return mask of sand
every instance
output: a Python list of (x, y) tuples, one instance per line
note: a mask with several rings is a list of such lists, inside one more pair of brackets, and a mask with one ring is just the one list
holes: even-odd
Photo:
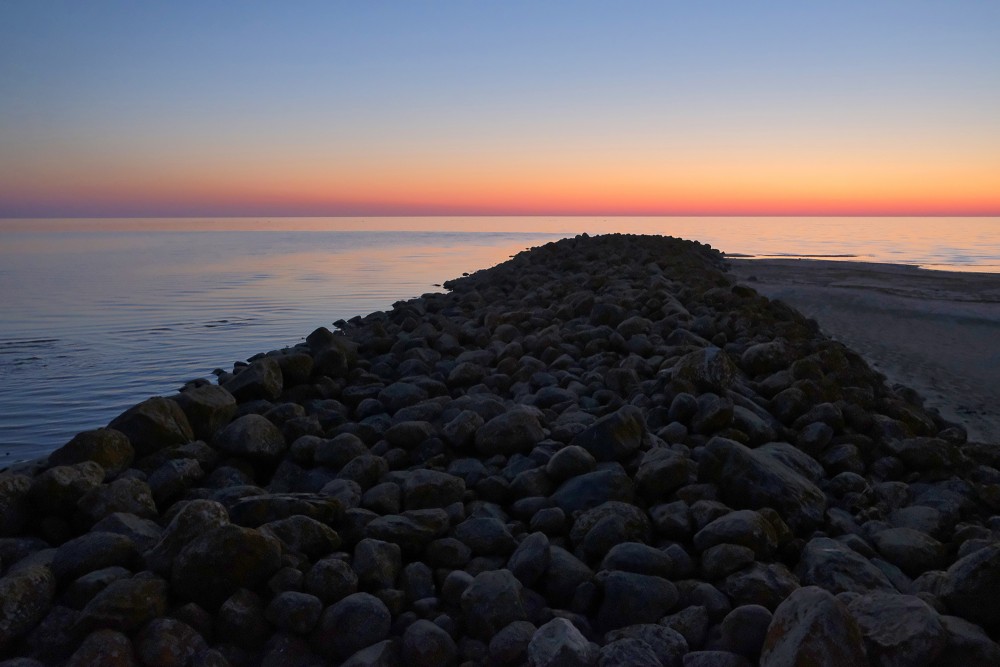
[(778, 298), (817, 321), (822, 331), (859, 352), (892, 383), (900, 383), (913, 389), (926, 399), (925, 405), (937, 409), (946, 419), (966, 426), (971, 441), (1000, 444), (1000, 274), (968, 273), (928, 270), (911, 266), (843, 261), (793, 259), (729, 259), (733, 275), (769, 298)]

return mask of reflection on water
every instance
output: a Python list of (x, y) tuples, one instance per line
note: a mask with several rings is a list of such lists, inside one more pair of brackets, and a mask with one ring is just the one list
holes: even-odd
[(1000, 218), (923, 219), (917, 218), (517, 218), (342, 218), (163, 220), (0, 220), (0, 464), (50, 451), (81, 429), (103, 425), (123, 409), (149, 395), (170, 393), (185, 381), (263, 351), (296, 343), (316, 327), (390, 306), (395, 301), (438, 289), (445, 280), (501, 262), (523, 249), (576, 233), (625, 232), (666, 234), (697, 239), (729, 252), (752, 255), (852, 255), (864, 261), (893, 261), (967, 270), (1000, 270)]

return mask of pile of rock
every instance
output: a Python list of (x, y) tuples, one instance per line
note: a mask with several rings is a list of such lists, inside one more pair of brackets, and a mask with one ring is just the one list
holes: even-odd
[(430, 294), (311, 334), (301, 345), (259, 356), (210, 382), (193, 382), (175, 396), (152, 398), (54, 452), (41, 473), (0, 478), (0, 665), (446, 665), (450, 664), (615, 665), (1000, 665), (1000, 518), (1000, 450), (966, 441), (963, 430), (924, 409), (912, 392), (890, 388), (858, 355), (819, 334), (814, 323), (728, 279), (721, 255), (707, 246), (666, 237), (616, 236), (569, 239), (524, 252), (504, 264), (446, 284), (450, 293)]

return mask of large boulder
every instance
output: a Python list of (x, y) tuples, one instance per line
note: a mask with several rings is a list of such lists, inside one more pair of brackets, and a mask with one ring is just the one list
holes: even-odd
[[(254, 530), (230, 524), (226, 524), (210, 530), (186, 545), (174, 560), (171, 575), (171, 581), (174, 592), (184, 599), (192, 600), (207, 608), (214, 609), (240, 588), (254, 588), (277, 570), (281, 564), (281, 546), (278, 540)], [(220, 567), (220, 556), (225, 555), (224, 566)]]
[(210, 384), (203, 385), (186, 389), (172, 398), (182, 409), (187, 417), (196, 437), (202, 440), (210, 441), (218, 430), (225, 427), (237, 412), (237, 402), (233, 395), (222, 386)]
[(731, 386), (738, 374), (738, 370), (725, 351), (714, 346), (710, 346), (687, 354), (679, 359), (673, 367), (673, 378), (691, 383), (697, 390), (720, 393)]
[(147, 456), (169, 446), (186, 444), (194, 439), (194, 433), (183, 410), (175, 401), (162, 397), (153, 397), (130, 408), (112, 421), (108, 427), (122, 433), (128, 438), (138, 457)]
[(481, 572), (461, 595), (461, 605), (467, 632), (474, 638), (487, 641), (510, 623), (527, 620), (527, 614), (522, 597), (523, 586), (508, 569)]
[(827, 502), (825, 494), (813, 483), (787, 466), (768, 456), (734, 441), (715, 436), (706, 446), (706, 451), (714, 458), (705, 474), (717, 483), (723, 501), (733, 506), (754, 509), (770, 507), (778, 511), (786, 523), (797, 533), (805, 532), (819, 525), (823, 520)]
[(4, 651), (18, 639), (29, 631), (45, 617), (56, 593), (56, 578), (48, 568), (42, 565), (35, 565), (9, 573), (0, 580), (0, 651)]
[(227, 453), (266, 463), (272, 463), (278, 461), (288, 448), (281, 431), (273, 423), (263, 416), (255, 414), (248, 414), (234, 420), (217, 434), (213, 443), (220, 449)]
[(793, 667), (799, 665), (807, 665), (819, 667), (839, 667), (845, 665), (865, 666), (869, 664), (861, 630), (843, 603), (826, 590), (812, 586), (797, 589), (776, 608), (764, 641), (760, 661), (761, 667)]
[(803, 585), (819, 586), (834, 594), (845, 592), (865, 593), (873, 591), (895, 592), (895, 588), (883, 572), (866, 558), (841, 542), (830, 538), (818, 537), (809, 541), (803, 549), (796, 571)]
[(104, 472), (106, 481), (112, 479), (131, 465), (135, 455), (134, 449), (127, 436), (122, 432), (109, 428), (100, 428), (79, 433), (67, 443), (49, 455), (47, 463), (51, 466), (67, 466), (88, 461), (92, 461), (100, 465)]
[(277, 361), (271, 357), (262, 357), (229, 378), (222, 386), (237, 400), (241, 402), (257, 399), (274, 400), (280, 396), (283, 386), (283, 381), (280, 367)]
[(857, 597), (848, 604), (848, 609), (858, 624), (864, 636), (870, 659), (877, 665), (905, 667), (934, 664), (934, 660), (944, 649), (947, 643), (947, 633), (937, 612), (916, 596), (876, 592)]
[(981, 625), (991, 626), (1000, 623), (1000, 595), (995, 594), (1000, 588), (1000, 544), (994, 544), (973, 552), (957, 561), (947, 570), (941, 596), (950, 609), (956, 614)]
[(600, 419), (576, 435), (570, 443), (589, 451), (597, 461), (624, 461), (640, 449), (646, 437), (646, 425), (642, 412), (634, 406), (626, 405), (617, 411)]
[(528, 452), (546, 436), (534, 412), (524, 409), (514, 409), (503, 413), (486, 422), (475, 434), (475, 447), (480, 454), (486, 457), (498, 454), (507, 455)]

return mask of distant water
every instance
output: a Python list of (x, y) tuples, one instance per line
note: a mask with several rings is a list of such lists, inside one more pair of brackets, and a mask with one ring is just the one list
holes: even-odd
[(295, 344), (317, 326), (391, 307), (395, 301), (437, 290), (448, 279), (499, 263), (520, 250), (579, 233), (626, 232), (666, 234), (699, 240), (730, 253), (760, 256), (838, 256), (864, 261), (895, 262), (955, 270), (1000, 272), (1000, 218), (512, 218), (356, 218), (125, 220), (0, 220), (0, 466), (47, 453), (79, 431), (103, 425), (127, 407), (151, 395), (173, 393), (182, 383), (261, 352)]

